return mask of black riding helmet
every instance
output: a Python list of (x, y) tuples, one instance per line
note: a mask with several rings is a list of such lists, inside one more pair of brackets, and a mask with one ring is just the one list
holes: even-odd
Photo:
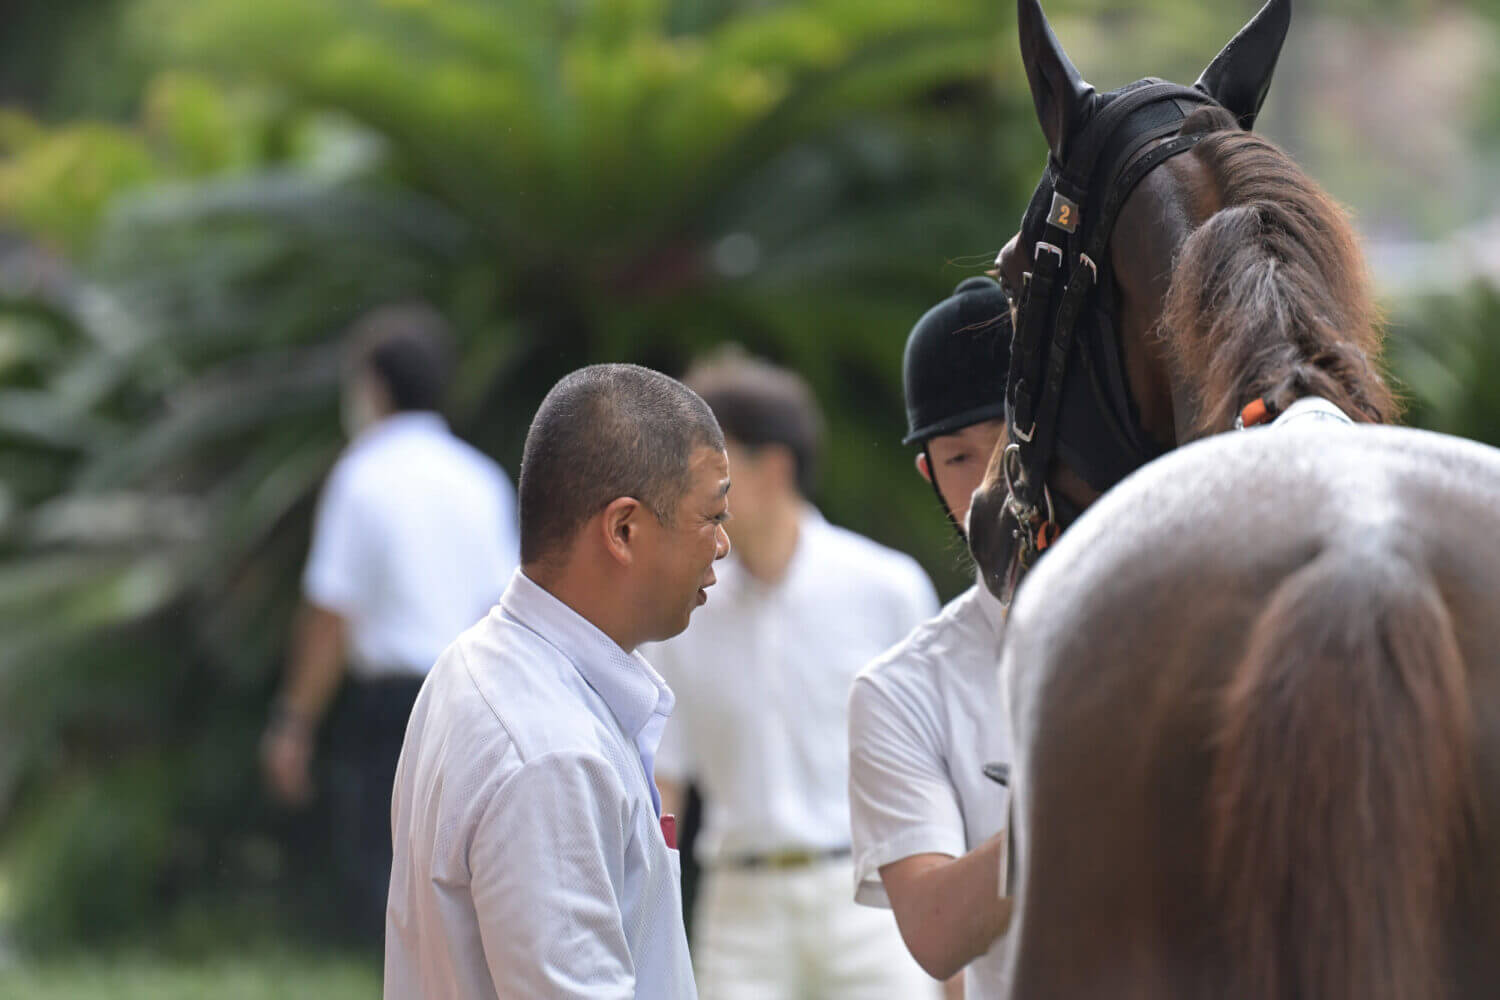
[(987, 277), (970, 277), (959, 284), (952, 295), (927, 311), (911, 330), (905, 346), (903, 376), (908, 428), (903, 444), (925, 444), (928, 440), (985, 420), (1003, 418), (1012, 328), (1007, 300), (998, 283)]
[[(903, 378), (908, 428), (903, 444), (919, 444), (926, 455), (929, 440), (986, 420), (1003, 418), (1012, 327), (1008, 301), (997, 282), (987, 277), (973, 277), (960, 282), (953, 295), (929, 309), (914, 326), (906, 342), (903, 365)], [(932, 489), (961, 538), (964, 533), (939, 491), (934, 469)], [(934, 467), (929, 453), (927, 460), (929, 469)]]

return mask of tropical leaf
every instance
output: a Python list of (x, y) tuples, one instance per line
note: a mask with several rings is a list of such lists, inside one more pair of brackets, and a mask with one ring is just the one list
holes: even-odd
[[(255, 858), (272, 825), (254, 786), (253, 743), (278, 671), (318, 484), (341, 444), (335, 408), (343, 330), (367, 308), (397, 299), (427, 298), (453, 318), (463, 355), (451, 415), (457, 429), (514, 469), (530, 414), (558, 374), (591, 360), (630, 359), (679, 372), (699, 350), (730, 339), (804, 371), (828, 407), (833, 444), (819, 500), (835, 520), (918, 551), (950, 592), (968, 581), (950, 532), (903, 449), (899, 359), (908, 324), (976, 265), (952, 265), (955, 255), (993, 256), (1034, 164), (998, 137), (1031, 114), (1029, 102), (996, 90), (990, 67), (1002, 14), (982, 0), (753, 3), (628, 0), (582, 4), (503, 0), (142, 0), (126, 5), (124, 23), (155, 66), (135, 122), (50, 128), (20, 117), (1, 118), (0, 210), (39, 241), (72, 247), (78, 267), (0, 264), (0, 598), (0, 828), (38, 873), (19, 888), (17, 907), (62, 934), (99, 928), (87, 901), (66, 898), (94, 877), (94, 864), (39, 857), (60, 822), (103, 814), (122, 788), (157, 797), (108, 848), (144, 836), (154, 874), (126, 880), (116, 903), (160, 915), (167, 883), (261, 891), (283, 875), (261, 863), (214, 868), (214, 858)], [(67, 170), (99, 174), (85, 203), (34, 196)], [(139, 779), (141, 771), (189, 766), (181, 783)]]

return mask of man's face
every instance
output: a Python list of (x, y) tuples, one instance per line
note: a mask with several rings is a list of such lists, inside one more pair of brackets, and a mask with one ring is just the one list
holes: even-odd
[(723, 526), (729, 517), (728, 494), (730, 486), (729, 459), (724, 451), (705, 446), (697, 449), (690, 462), (690, 484), (669, 521), (659, 525), (648, 542), (646, 563), (648, 595), (652, 610), (654, 641), (669, 638), (686, 629), (692, 611), (707, 601), (707, 589), (717, 581), (711, 564), (729, 554), (730, 542)]
[(918, 469), (933, 482), (959, 525), (966, 524), (973, 493), (981, 485), (992, 453), (1005, 432), (1004, 420), (994, 419), (970, 425), (955, 432), (930, 439), (926, 448), (932, 465), (925, 469), (924, 456), (918, 455)]

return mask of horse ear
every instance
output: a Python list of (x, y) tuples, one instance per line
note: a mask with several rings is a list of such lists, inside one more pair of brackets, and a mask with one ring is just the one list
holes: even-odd
[(1039, 0), (1018, 0), (1018, 24), (1022, 57), (1039, 121), (1053, 157), (1060, 162), (1065, 161), (1065, 147), (1086, 108), (1094, 89), (1084, 81), (1060, 45), (1040, 7)]
[(1204, 71), (1195, 85), (1232, 113), (1246, 130), (1251, 129), (1269, 88), (1271, 80), (1290, 22), (1291, 0), (1269, 0), (1244, 28), (1229, 42)]

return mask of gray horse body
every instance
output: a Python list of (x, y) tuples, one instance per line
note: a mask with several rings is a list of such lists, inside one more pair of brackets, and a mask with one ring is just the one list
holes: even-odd
[[(1469, 816), (1426, 816), (1423, 821), (1470, 831), (1450, 859), (1456, 882), (1435, 914), (1440, 973), (1427, 997), (1476, 998), (1500, 994), (1500, 607), (1500, 450), (1401, 427), (1317, 425), (1227, 432), (1183, 447), (1137, 471), (1095, 504), (1042, 559), (1017, 593), (1004, 645), (1000, 676), (1015, 735), (1015, 917), (1006, 939), (1013, 998), (1213, 998), (1255, 995), (1234, 958), (1236, 923), (1216, 897), (1211, 842), (1215, 822), (1211, 791), (1221, 729), (1220, 706), (1264, 611), (1299, 573), (1314, 565), (1348, 608), (1353, 628), (1380, 628), (1386, 594), (1435, 593), (1453, 627), (1473, 725), (1462, 741), (1474, 794)], [(1381, 793), (1378, 773), (1336, 773), (1353, 759), (1342, 751), (1321, 755), (1316, 739), (1288, 747), (1285, 780), (1314, 779), (1356, 806)], [(1335, 912), (1275, 947), (1304, 964), (1348, 945)], [(1336, 852), (1380, 843), (1379, 808), (1342, 809), (1328, 820)], [(1290, 870), (1311, 882), (1333, 876), (1312, 856), (1287, 858)], [(1403, 859), (1375, 853), (1367, 863), (1401, 867)], [(1228, 818), (1252, 827), (1264, 818), (1252, 813)], [(1399, 687), (1399, 678), (1380, 674), (1372, 684)], [(1459, 739), (1454, 733), (1423, 733), (1420, 738)], [(1306, 823), (1326, 822), (1311, 808)], [(1303, 738), (1289, 723), (1286, 740)], [(1291, 891), (1268, 883), (1266, 893)]]

